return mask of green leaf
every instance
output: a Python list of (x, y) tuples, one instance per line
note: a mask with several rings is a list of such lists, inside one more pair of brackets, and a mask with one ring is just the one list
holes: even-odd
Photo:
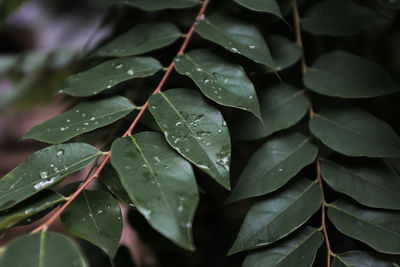
[(117, 139), (112, 145), (111, 163), (119, 175), (123, 186), (139, 211), (155, 229), (176, 244), (188, 250), (194, 250), (193, 240), (191, 231), (193, 218), (199, 199), (195, 178), (191, 165), (170, 148), (161, 134), (153, 132), (144, 132), (131, 136)]
[(86, 240), (103, 249), (109, 256), (113, 258), (117, 251), (122, 232), (123, 225), (121, 212), (119, 204), (110, 194), (104, 191), (94, 191), (84, 190), (67, 208), (61, 215), (61, 221), (66, 231), (78, 237)]
[(357, 5), (349, 0), (327, 0), (325, 1), (317, 2), (317, 4), (308, 10), (301, 22), (302, 29), (316, 35), (347, 36), (358, 34), (372, 26), (376, 25), (385, 21), (382, 16), (379, 15), (367, 7)]
[(369, 207), (391, 209), (400, 209), (400, 177), (390, 166), (380, 159), (358, 159), (343, 157), (335, 157), (321, 160), (321, 174), (325, 181), (335, 190), (348, 195), (360, 203)]
[(318, 248), (322, 245), (324, 238), (321, 232), (317, 229), (309, 227), (304, 227), (297, 231), (292, 235), (265, 249), (252, 252), (244, 259), (243, 267), (286, 267), (290, 266), (303, 267), (307, 267), (311, 266), (315, 259)]
[(303, 91), (305, 90), (299, 90), (288, 84), (277, 84), (266, 90), (261, 91), (260, 96), (261, 115), (264, 123), (262, 123), (254, 117), (244, 113), (236, 114), (234, 116), (235, 120), (232, 124), (231, 130), (233, 137), (242, 140), (254, 140), (268, 136), (280, 130), (288, 128), (297, 123), (307, 113), (309, 102)]
[(21, 164), (15, 168), (0, 180), (0, 210), (4, 210), (9, 208), (48, 187), (59, 182), (65, 177), (70, 174), (85, 167), (102, 153), (90, 145), (83, 143), (69, 143), (67, 144), (54, 145), (40, 150), (31, 155)]
[(282, 19), (283, 19), (282, 13), (276, 0), (233, 0), (237, 3), (249, 9), (254, 11), (258, 11), (270, 13)]
[(391, 262), (381, 259), (377, 256), (371, 253), (357, 250), (352, 250), (354, 251), (350, 251), (343, 253), (335, 254), (334, 259), (332, 263), (332, 267), (398, 267), (399, 265), (393, 262)]
[(4, 231), (4, 230), (13, 226), (19, 222), (49, 208), (50, 208), (59, 203), (65, 201), (65, 197), (56, 193), (49, 191), (44, 190), (41, 194), (38, 194), (34, 197), (29, 199), (21, 204), (14, 207), (8, 211), (0, 213), (0, 231)]
[(259, 118), (261, 117), (258, 101), (254, 86), (247, 76), (242, 66), (231, 63), (205, 49), (197, 49), (175, 58), (175, 68), (180, 74), (185, 75), (192, 79), (200, 89), (206, 96), (219, 104), (249, 111)]
[(299, 172), (304, 166), (308, 165), (314, 161), (317, 155), (318, 149), (311, 141), (311, 137), (307, 137), (298, 133), (288, 133), (271, 139), (262, 145), (252, 156), (241, 174), (237, 183), (227, 201), (232, 202), (246, 198), (264, 195), (280, 188)]
[(110, 124), (130, 113), (135, 107), (127, 98), (120, 96), (114, 96), (112, 97), (95, 101), (80, 103), (72, 109), (65, 112), (32, 128), (24, 135), (23, 139), (31, 138), (52, 144), (64, 142), (76, 136)]
[(320, 139), (325, 145), (338, 152), (348, 156), (387, 157), (400, 157), (400, 139), (394, 131), (389, 125), (363, 110), (355, 107), (338, 107), (324, 108), (311, 119), (309, 123), (309, 127), (314, 136)]
[(255, 204), (249, 211), (246, 217), (235, 241), (227, 254), (230, 255), (245, 250), (249, 250), (268, 245), (288, 235), (307, 221), (316, 211), (320, 209), (322, 202), (322, 190), (318, 184), (303, 178), (298, 178), (285, 189), (270, 196), (266, 199)]
[(102, 63), (86, 71), (70, 76), (61, 84), (61, 88), (58, 92), (80, 97), (95, 95), (120, 83), (131, 79), (151, 76), (162, 68), (160, 62), (153, 58), (149, 57), (131, 57), (127, 58), (123, 58), (110, 60)]
[(127, 205), (134, 208), (134, 204), (125, 190), (122, 185), (119, 177), (115, 170), (110, 166), (108, 164), (102, 171), (99, 178), (101, 182), (103, 182), (110, 191), (117, 197)]
[(273, 35), (268, 38), (268, 43), (270, 47), (273, 60), (276, 71), (280, 71), (285, 69), (295, 64), (302, 56), (303, 51), (302, 51), (301, 47), (287, 38), (279, 35)]
[(52, 266), (63, 267), (69, 267), (73, 266), (80, 267), (87, 267), (89, 266), (78, 248), (72, 240), (65, 236), (55, 232), (43, 231), (38, 233), (22, 235), (13, 240), (2, 249), (0, 256), (0, 266), (25, 267), (48, 267)]
[[(105, 57), (123, 57), (143, 54), (169, 45), (175, 42), (182, 35), (178, 28), (174, 24), (167, 22), (160, 22), (156, 23), (140, 24), (120, 35), (113, 39), (109, 42), (95, 51), (94, 56)], [(148, 3), (152, 1), (144, 0)]]
[(230, 138), (226, 123), (218, 110), (206, 102), (197, 91), (189, 89), (174, 89), (151, 96), (149, 100), (149, 104), (150, 110), (160, 128), (163, 132), (169, 144), (183, 156), (195, 165), (208, 174), (226, 189), (230, 189), (229, 170), (231, 150)]
[(155, 11), (165, 9), (178, 9), (191, 7), (195, 5), (199, 4), (202, 2), (199, 0), (112, 0), (117, 3), (121, 3), (132, 6), (142, 9), (146, 11)]
[(274, 66), (275, 66), (269, 49), (260, 31), (253, 25), (249, 24), (245, 21), (240, 20), (236, 18), (217, 13), (201, 20), (195, 23), (195, 31), (204, 38), (220, 45), (234, 53), (240, 54), (256, 62), (264, 64), (274, 71)]
[(367, 244), (379, 252), (391, 254), (400, 254), (400, 213), (398, 212), (380, 210), (367, 208), (342, 200), (338, 200), (328, 206), (328, 216), (331, 221), (339, 231), (346, 235), (361, 241)]
[(400, 85), (395, 83), (384, 69), (377, 64), (364, 58), (341, 51), (334, 51), (320, 56), (316, 61), (307, 71), (303, 78), (304, 84), (311, 90), (324, 95), (345, 98), (370, 98), (400, 92)]

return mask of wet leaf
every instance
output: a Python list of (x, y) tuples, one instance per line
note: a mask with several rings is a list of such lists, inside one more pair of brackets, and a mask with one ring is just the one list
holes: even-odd
[(276, 71), (280, 71), (292, 66), (300, 59), (303, 53), (301, 47), (287, 38), (283, 36), (277, 35), (273, 35), (268, 38), (268, 44), (269, 44), (275, 68)]

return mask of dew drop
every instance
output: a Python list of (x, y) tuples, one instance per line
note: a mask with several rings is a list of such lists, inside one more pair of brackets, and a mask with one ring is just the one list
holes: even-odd
[(238, 49), (233, 47), (230, 49), (234, 52), (238, 52)]
[(72, 121), (69, 119), (66, 120), (67, 124), (68, 123)]
[(90, 120), (90, 121), (94, 121), (95, 119), (95, 117), (91, 117)]
[(252, 99), (253, 99), (253, 96), (251, 95), (247, 98)]
[(202, 69), (200, 68), (196, 68), (197, 71), (202, 71)]
[(281, 168), (279, 168), (278, 171), (281, 172), (284, 170)]
[(116, 67), (116, 69), (119, 69), (123, 67), (123, 64), (118, 64)]
[(250, 50), (251, 49), (255, 49), (255, 46), (253, 45), (249, 45)]
[(127, 72), (127, 74), (132, 75), (130, 76), (134, 75), (134, 71), (131, 69), (130, 68)]
[(221, 131), (223, 130), (219, 129), (218, 128), (217, 133), (221, 134), (223, 132)]
[(48, 177), (48, 173), (45, 171), (41, 172), (40, 171), (40, 175), (42, 179), (46, 179)]
[(61, 149), (57, 151), (56, 154), (57, 158), (62, 158), (64, 155), (64, 151), (65, 150)]

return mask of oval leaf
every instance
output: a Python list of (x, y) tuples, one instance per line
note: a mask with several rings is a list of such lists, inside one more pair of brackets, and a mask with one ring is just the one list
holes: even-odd
[(285, 69), (295, 64), (302, 56), (303, 52), (301, 47), (287, 38), (282, 36), (277, 35), (273, 35), (268, 38), (268, 43), (270, 47), (276, 71), (280, 71)]
[(394, 131), (389, 125), (363, 110), (355, 107), (333, 107), (323, 109), (312, 118), (309, 123), (310, 131), (326, 145), (332, 149), (347, 156), (388, 157), (400, 157), (400, 139)]
[(197, 0), (113, 0), (113, 2), (120, 3), (121, 3), (139, 8), (148, 11), (155, 11), (165, 9), (178, 9), (191, 7), (193, 6), (201, 3), (201, 1)]
[(85, 167), (102, 153), (90, 145), (83, 143), (69, 143), (67, 144), (54, 145), (40, 150), (34, 153), (30, 156), (21, 164), (15, 168), (0, 180), (0, 210), (4, 210), (13, 206), (44, 189), (59, 182), (65, 177), (70, 174)]
[(270, 13), (282, 19), (283, 19), (282, 13), (276, 0), (233, 0), (237, 3), (249, 9), (254, 11), (258, 11)]
[(59, 93), (65, 93), (74, 96), (82, 97), (95, 95), (120, 83), (134, 78), (138, 78), (150, 76), (160, 70), (163, 66), (156, 59), (149, 57), (132, 57), (130, 58), (123, 58), (106, 61), (88, 70), (68, 77), (62, 84)]
[(205, 49), (200, 49), (191, 51), (183, 55), (179, 56), (175, 59), (175, 68), (180, 74), (185, 75), (192, 79), (204, 94), (209, 98), (222, 105), (239, 108), (253, 113), (256, 117), (260, 118), (260, 111), (257, 97), (254, 86), (247, 76), (242, 66), (235, 64), (229, 62)]
[(120, 96), (116, 96), (96, 101), (78, 103), (78, 105), (62, 114), (44, 122), (32, 128), (24, 135), (23, 139), (31, 138), (52, 144), (64, 142), (76, 136), (110, 124), (130, 113), (135, 107), (127, 98)]
[(325, 54), (318, 58), (314, 64), (309, 68), (303, 78), (304, 83), (309, 89), (321, 94), (330, 96), (346, 98), (367, 98), (380, 96), (400, 92), (400, 85), (395, 83), (384, 69), (375, 63), (364, 58), (341, 51), (336, 51)]
[(123, 186), (135, 205), (153, 227), (158, 231), (176, 244), (186, 249), (194, 250), (191, 230), (193, 217), (199, 200), (197, 186), (192, 168), (190, 164), (171, 149), (165, 141), (161, 134), (153, 132), (144, 132), (131, 136), (117, 139), (112, 146), (111, 162), (119, 175)]
[(250, 159), (240, 176), (238, 181), (227, 201), (232, 202), (251, 197), (263, 195), (274, 191), (280, 188), (301, 170), (305, 166), (313, 162), (317, 156), (318, 148), (311, 142), (311, 138), (298, 133), (291, 133), (273, 138), (269, 140), (258, 150), (254, 154)]
[(235, 241), (228, 253), (230, 255), (245, 250), (249, 250), (268, 245), (288, 235), (307, 221), (316, 211), (320, 209), (322, 202), (322, 191), (320, 187), (317, 183), (302, 178), (298, 178), (285, 189), (270, 196), (266, 199), (255, 204), (249, 211), (246, 217)]
[(366, 208), (343, 200), (338, 200), (328, 206), (328, 214), (329, 218), (339, 231), (346, 235), (361, 241), (367, 244), (379, 252), (391, 254), (400, 254), (400, 213), (398, 212), (386, 211)]
[(173, 89), (165, 92), (154, 95), (150, 97), (149, 102), (150, 110), (160, 128), (163, 132), (169, 144), (187, 159), (209, 175), (225, 188), (230, 189), (229, 171), (231, 148), (229, 133), (224, 120), (221, 114), (217, 109), (205, 102), (198, 92), (190, 89)]
[(244, 259), (243, 267), (253, 267), (257, 266), (270, 267), (286, 267), (290, 266), (303, 267), (307, 267), (312, 266), (318, 249), (322, 244), (324, 239), (323, 234), (317, 229), (309, 227), (305, 227), (297, 231), (292, 235), (265, 249), (258, 251), (252, 252)]
[(121, 212), (119, 204), (111, 195), (103, 191), (94, 191), (84, 190), (67, 208), (61, 215), (61, 221), (65, 229), (70, 233), (78, 237), (86, 240), (103, 249), (109, 256), (113, 258), (117, 251), (122, 231), (122, 223)]
[(66, 267), (76, 266), (77, 267), (87, 267), (89, 266), (78, 248), (72, 240), (65, 236), (58, 233), (46, 231), (43, 231), (39, 233), (23, 235), (13, 240), (5, 247), (0, 255), (0, 266), (27, 267), (45, 267), (49, 266)]
[(350, 251), (343, 253), (335, 254), (334, 259), (332, 263), (332, 267), (398, 267), (399, 265), (393, 262), (386, 261), (379, 258), (380, 257), (369, 252), (360, 251), (354, 250), (355, 251)]
[[(95, 51), (94, 56), (103, 57), (122, 57), (140, 55), (169, 45), (175, 42), (182, 35), (178, 28), (174, 24), (167, 22), (159, 22), (157, 23), (140, 24), (118, 36), (111, 41)], [(145, 0), (147, 4), (152, 2), (151, 1)]]

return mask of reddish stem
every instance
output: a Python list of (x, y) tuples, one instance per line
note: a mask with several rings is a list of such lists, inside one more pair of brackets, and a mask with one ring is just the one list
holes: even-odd
[[(110, 151), (99, 166), (95, 173), (88, 179), (69, 197), (68, 201), (61, 206), (48, 220), (38, 227), (31, 232), (35, 233), (42, 230), (46, 230), (60, 215), (81, 192), (94, 180), (99, 176), (101, 171), (106, 165), (110, 158), (111, 153)], [(147, 100), (134, 120), (130, 126), (127, 130), (123, 135), (123, 138), (131, 134), (134, 128), (144, 113), (148, 106), (148, 100)], [(172, 60), (165, 73), (162, 79), (155, 90), (153, 91), (152, 95), (159, 93), (170, 75), (174, 67), (174, 61)], [(177, 56), (183, 54), (194, 32), (194, 24), (193, 24), (186, 35), (185, 39), (180, 49), (177, 54)], [(196, 18), (195, 21), (197, 21), (201, 19), (210, 1), (211, 0), (204, 0)]]

